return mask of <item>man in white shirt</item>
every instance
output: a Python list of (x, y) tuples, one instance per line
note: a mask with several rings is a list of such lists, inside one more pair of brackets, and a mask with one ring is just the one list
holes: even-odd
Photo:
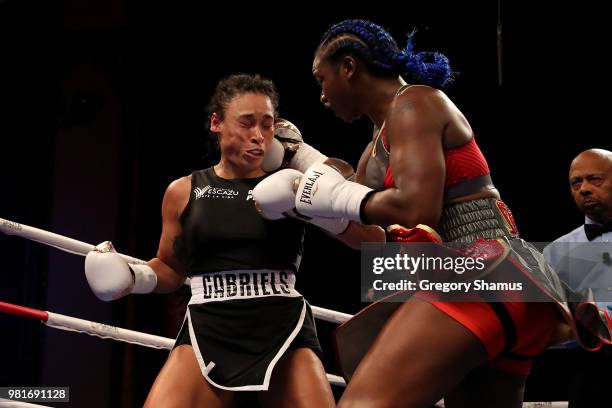
[[(612, 152), (601, 149), (590, 149), (579, 154), (570, 165), (569, 180), (571, 192), (578, 208), (585, 216), (585, 223), (567, 234), (555, 240), (545, 248), (544, 253), (546, 259), (560, 276), (569, 286), (578, 291), (591, 290), (594, 298), (600, 308), (606, 310), (612, 316)], [(606, 380), (612, 376), (612, 347), (606, 346), (594, 354), (575, 349), (572, 365), (569, 396), (570, 408), (593, 407), (605, 400)]]
[(612, 224), (612, 152), (601, 149), (590, 149), (579, 154), (573, 161), (570, 168), (569, 181), (572, 195), (579, 209), (585, 216), (585, 223), (567, 234), (555, 240), (545, 248), (544, 253), (547, 260), (563, 280), (576, 290), (592, 289), (595, 301), (601, 302), (600, 306), (612, 305)]

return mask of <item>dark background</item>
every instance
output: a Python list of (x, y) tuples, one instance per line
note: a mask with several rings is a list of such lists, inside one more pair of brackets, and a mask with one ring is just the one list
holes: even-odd
[[(579, 225), (583, 219), (574, 207), (566, 181), (569, 162), (578, 152), (591, 147), (611, 148), (604, 102), (595, 102), (607, 96), (603, 87), (609, 74), (603, 55), (605, 42), (602, 10), (555, 4), (541, 10), (522, 2), (462, 2), (376, 3), (377, 7), (338, 2), (336, 12), (326, 3), (292, 2), (291, 9), (266, 3), (194, 5), (123, 0), (22, 1), (0, 0), (0, 217), (49, 230), (93, 244), (112, 239), (119, 251), (147, 260), (155, 254), (161, 226), (160, 205), (166, 186), (174, 179), (207, 166), (205, 106), (218, 79), (236, 72), (259, 73), (274, 80), (281, 95), (280, 114), (299, 126), (308, 142), (327, 154), (355, 164), (372, 131), (366, 120), (344, 125), (318, 102), (319, 90), (311, 75), (312, 56), (321, 35), (331, 24), (345, 18), (367, 18), (387, 27), (402, 46), (407, 33), (417, 28), (416, 50), (436, 49), (447, 54), (457, 72), (456, 83), (446, 91), (470, 120), (503, 198), (513, 211), (523, 237), (532, 241), (550, 241)], [(47, 328), (36, 322), (0, 314), (0, 385), (71, 386), (71, 403), (60, 406), (140, 406), (168, 353)], [(19, 238), (0, 235), (0, 300), (174, 338), (185, 295), (132, 296), (109, 304), (100, 302), (91, 294), (83, 275), (83, 259)], [(314, 304), (350, 313), (360, 310), (359, 255), (314, 229), (309, 229), (297, 288)], [(565, 399), (558, 388), (538, 374), (537, 366), (526, 395), (535, 399)], [(329, 341), (334, 325), (322, 322), (319, 327), (328, 372), (335, 372)], [(502, 23), (502, 37), (497, 36), (498, 13)]]

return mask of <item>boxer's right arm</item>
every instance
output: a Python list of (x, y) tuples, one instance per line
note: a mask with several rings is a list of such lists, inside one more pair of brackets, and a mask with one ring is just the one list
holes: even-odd
[(114, 249), (110, 242), (106, 242), (97, 246), (95, 250), (88, 254), (85, 261), (85, 275), (92, 290), (98, 298), (104, 301), (109, 301), (117, 299), (132, 293), (149, 293), (153, 291), (160, 293), (168, 293), (178, 289), (185, 279), (184, 268), (173, 252), (173, 240), (181, 234), (180, 213), (188, 201), (190, 192), (190, 181), (186, 177), (173, 182), (167, 189), (162, 206), (162, 232), (157, 257), (151, 260), (146, 264), (128, 264)]
[(106, 241), (96, 246), (94, 250), (90, 251), (87, 255), (85, 261), (85, 275), (91, 289), (98, 298), (104, 301), (111, 301), (122, 297), (132, 293), (149, 293), (153, 291), (157, 284), (157, 276), (155, 272), (149, 265), (143, 264), (128, 264), (116, 251), (110, 241)]
[(186, 176), (172, 182), (167, 189), (164, 196), (162, 204), (162, 231), (157, 253), (155, 258), (151, 259), (148, 263), (156, 272), (158, 279), (158, 283), (155, 289), (155, 293), (171, 293), (178, 289), (184, 282), (186, 278), (186, 271), (184, 266), (175, 252), (174, 242), (182, 235), (182, 228), (180, 220), (181, 214), (188, 204), (191, 192), (191, 176)]

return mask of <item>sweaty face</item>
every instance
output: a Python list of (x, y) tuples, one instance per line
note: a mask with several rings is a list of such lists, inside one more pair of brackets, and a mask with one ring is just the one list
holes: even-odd
[(595, 221), (602, 223), (609, 222), (612, 218), (612, 161), (595, 154), (585, 152), (577, 157), (573, 162), (570, 169), (569, 179), (572, 195), (579, 209), (585, 214)]
[(350, 86), (346, 77), (343, 73), (341, 65), (332, 64), (316, 56), (313, 65), (313, 76), (320, 86), (321, 90), (320, 101), (328, 108), (334, 111), (335, 115), (346, 122), (351, 122), (362, 115), (358, 113), (354, 97), (352, 97)]
[(263, 159), (265, 148), (271, 141), (273, 136), (274, 114), (273, 106), (269, 97), (263, 94), (253, 93), (246, 93), (235, 96), (228, 104), (225, 111), (225, 116), (222, 120), (214, 114), (211, 120), (211, 131), (219, 133), (219, 142), (222, 159), (237, 169), (248, 172), (259, 171)]

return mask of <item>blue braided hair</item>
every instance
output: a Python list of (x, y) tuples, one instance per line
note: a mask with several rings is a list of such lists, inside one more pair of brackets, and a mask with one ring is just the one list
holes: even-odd
[(323, 36), (318, 46), (317, 53), (324, 49), (324, 56), (331, 61), (337, 61), (349, 53), (354, 53), (362, 59), (373, 73), (383, 76), (403, 75), (419, 83), (441, 88), (449, 84), (453, 78), (453, 73), (448, 58), (440, 52), (422, 52), (414, 53), (413, 48), (413, 31), (408, 37), (406, 48), (400, 49), (396, 42), (386, 30), (380, 26), (367, 20), (355, 19), (348, 19), (333, 25)]

